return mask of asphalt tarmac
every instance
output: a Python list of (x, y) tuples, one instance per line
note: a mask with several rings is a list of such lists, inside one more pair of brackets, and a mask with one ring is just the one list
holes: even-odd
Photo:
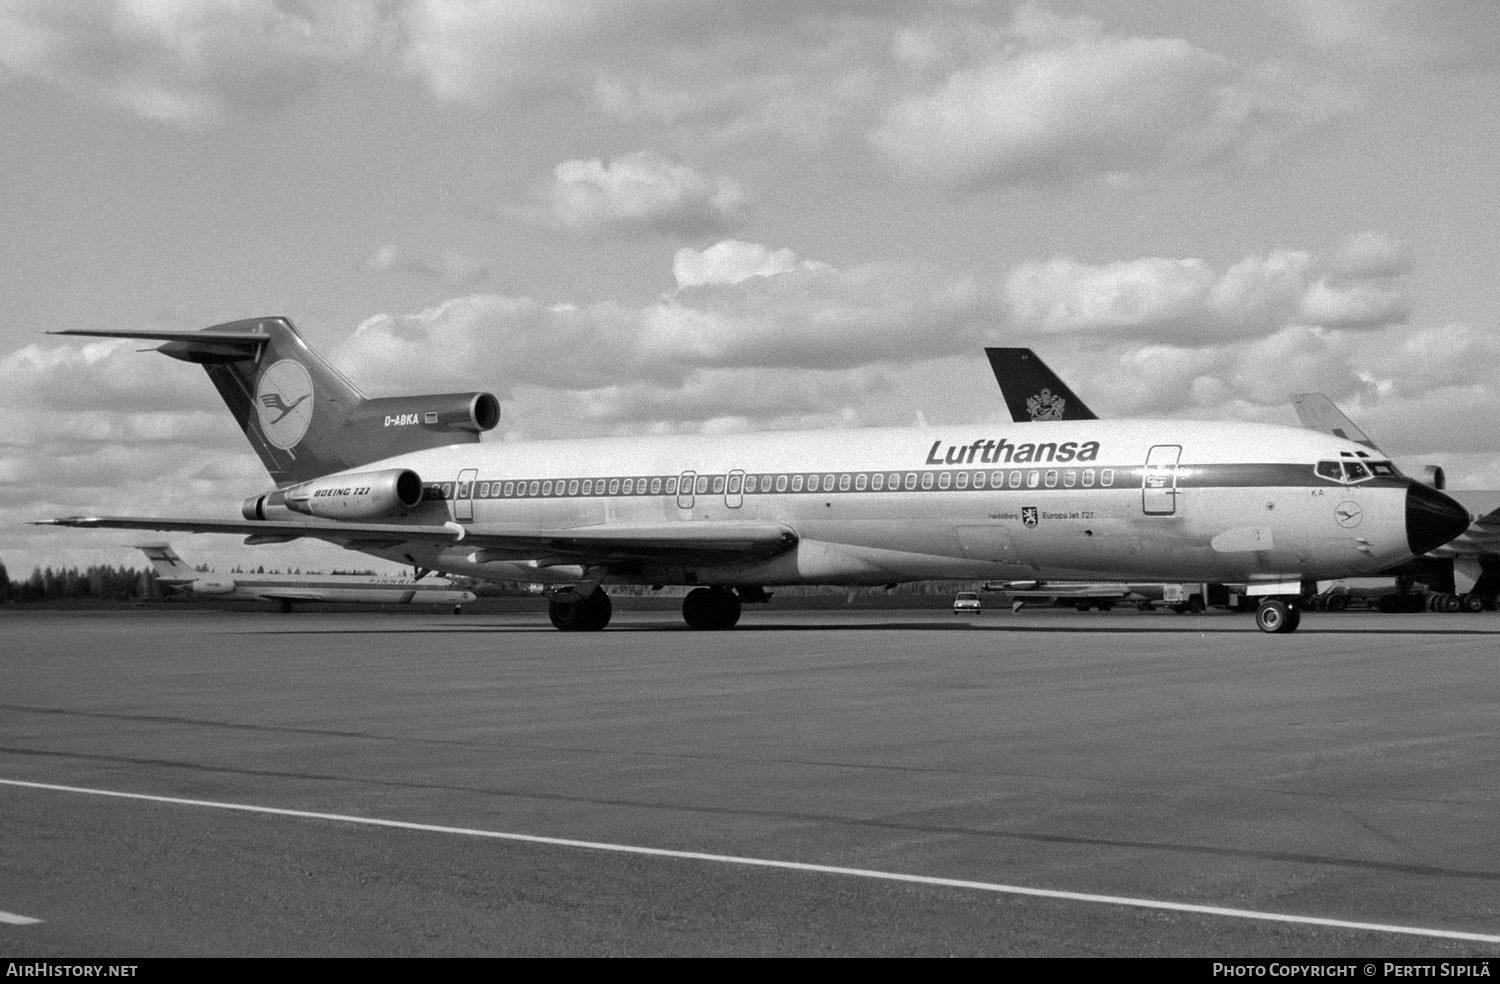
[(692, 633), (673, 612), (621, 612), (605, 633), (560, 634), (538, 613), (297, 612), (187, 610), (7, 611), (0, 627), (0, 956), (565, 955), (1498, 956), (1500, 943), (1500, 615), (1309, 614), (1292, 636), (1264, 636), (1248, 616), (1032, 611), (956, 617), (944, 611), (787, 611), (750, 607), (736, 631)]

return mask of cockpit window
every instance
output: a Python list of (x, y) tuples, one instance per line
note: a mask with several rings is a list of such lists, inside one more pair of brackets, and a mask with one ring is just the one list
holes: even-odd
[(1342, 470), (1339, 462), (1335, 461), (1319, 461), (1316, 467), (1316, 474), (1323, 478), (1341, 482), (1343, 478)]
[(1362, 463), (1357, 461), (1345, 461), (1343, 464), (1346, 481), (1351, 482), (1361, 481), (1371, 477), (1370, 473)]
[(1368, 466), (1373, 475), (1380, 478), (1400, 478), (1400, 473), (1391, 462), (1374, 461), (1376, 462), (1370, 462)]

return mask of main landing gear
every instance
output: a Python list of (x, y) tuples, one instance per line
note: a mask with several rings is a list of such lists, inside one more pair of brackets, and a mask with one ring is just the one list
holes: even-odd
[(715, 630), (732, 628), (739, 620), (742, 608), (741, 600), (734, 590), (724, 587), (700, 587), (689, 592), (683, 602), (683, 617), (690, 628), (701, 630)]
[(549, 615), (553, 625), (561, 631), (599, 631), (607, 625), (612, 615), (612, 604), (607, 594), (600, 587), (595, 587), (590, 594), (581, 596), (571, 588), (564, 588), (553, 594), (549, 601)]
[(1289, 633), (1295, 631), (1300, 623), (1301, 612), (1295, 602), (1277, 598), (1268, 598), (1260, 602), (1255, 615), (1257, 627), (1263, 632), (1272, 633)]

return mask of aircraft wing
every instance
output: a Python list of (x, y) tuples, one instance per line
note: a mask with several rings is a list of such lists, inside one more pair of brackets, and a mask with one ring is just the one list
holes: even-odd
[(441, 526), (364, 523), (305, 523), (134, 517), (76, 516), (40, 521), (36, 524), (95, 529), (132, 529), (245, 535), (249, 544), (285, 542), (303, 537), (321, 539), (348, 547), (392, 547), (411, 542), (441, 547), (463, 546), (478, 553), (477, 562), (541, 560), (551, 564), (595, 565), (640, 560), (695, 562), (699, 563), (775, 555), (792, 548), (799, 541), (794, 531), (778, 523), (751, 521), (706, 521), (656, 524), (604, 524), (553, 529), (476, 528), (450, 523)]
[(319, 602), (328, 600), (322, 593), (291, 589), (280, 589), (276, 588), (260, 589), (253, 586), (245, 586), (243, 590), (264, 600), (281, 601)]

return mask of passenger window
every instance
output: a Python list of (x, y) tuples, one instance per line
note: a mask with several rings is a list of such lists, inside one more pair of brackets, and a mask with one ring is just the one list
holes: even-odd
[(566, 484), (564, 480), (557, 480), (554, 489), (554, 495), (558, 496), (562, 496), (566, 494)]
[(542, 483), (542, 496), (551, 496), (553, 482), (549, 480)]
[(742, 476), (736, 475), (731, 475), (728, 484), (728, 492), (731, 494), (737, 494), (741, 492)]
[(966, 472), (958, 472), (955, 477), (955, 487), (958, 489), (966, 489), (968, 485), (969, 474)]
[(1083, 487), (1092, 487), (1095, 479), (1095, 473), (1093, 469), (1084, 469), (1082, 473), (1081, 480)]
[(1065, 488), (1073, 488), (1076, 482), (1076, 472), (1072, 469), (1068, 469), (1063, 474), (1063, 483)]
[(917, 477), (916, 473), (907, 473), (905, 478), (904, 485), (905, 489), (912, 490), (916, 488)]
[(875, 491), (881, 491), (884, 487), (884, 477), (883, 473), (875, 473), (871, 479), (871, 488)]
[(1027, 488), (1036, 488), (1040, 483), (1040, 472), (1032, 470), (1027, 474)]
[(608, 485), (608, 495), (617, 495), (620, 489), (620, 479), (610, 479)]
[(801, 492), (804, 484), (804, 479), (802, 475), (799, 474), (792, 477), (792, 482), (791, 484), (793, 492)]
[(622, 487), (621, 488), (622, 494), (629, 495), (634, 493), (634, 478), (626, 478), (622, 483)]
[(670, 495), (677, 495), (677, 477), (670, 477), (666, 479), (664, 489), (665, 494)]
[(482, 498), (488, 497), (489, 493), (490, 483), (485, 482), (480, 484), (479, 489), (478, 496)]
[(714, 494), (722, 494), (725, 489), (725, 476), (714, 476), (712, 480), (712, 490)]
[(514, 482), (507, 481), (504, 486), (503, 495), (505, 497), (511, 497), (514, 492)]
[(786, 475), (777, 475), (775, 488), (777, 492), (785, 492), (787, 489), (787, 484), (788, 480)]
[(891, 473), (888, 477), (888, 486), (890, 490), (896, 490), (900, 488), (902, 481), (900, 473)]
[(1018, 471), (1013, 471), (1009, 473), (1009, 479), (1008, 483), (1010, 488), (1019, 488), (1022, 483), (1022, 473)]
[(661, 493), (662, 483), (661, 477), (651, 478), (650, 487), (650, 491), (653, 495)]
[(1047, 488), (1053, 488), (1057, 485), (1058, 473), (1056, 470), (1048, 470), (1045, 474), (1045, 478), (1044, 483)]
[(839, 476), (839, 491), (847, 491), (850, 489), (851, 481), (851, 476), (846, 473)]
[(572, 496), (578, 494), (580, 484), (578, 480), (570, 480), (568, 487), (568, 495)]
[(699, 476), (696, 481), (695, 486), (696, 490), (696, 494), (702, 494), (707, 493), (709, 485), (709, 480), (707, 476)]
[(973, 479), (974, 488), (979, 489), (983, 489), (985, 486), (985, 473), (981, 472), (974, 472)]
[[(938, 487), (941, 489), (947, 489), (951, 486), (952, 480), (951, 474), (947, 472), (942, 472), (938, 478)], [(929, 483), (924, 483), (924, 487), (930, 487)]]
[(540, 484), (538, 481), (534, 480), (529, 483), (528, 490), (528, 496), (535, 496), (539, 493)]
[(1113, 484), (1115, 473), (1113, 469), (1103, 469), (1100, 476), (1100, 484), (1104, 487), (1109, 487)]
[(863, 491), (867, 488), (868, 482), (868, 476), (864, 473), (860, 473), (855, 478), (855, 487), (856, 491)]
[(835, 487), (835, 476), (830, 474), (824, 476), (823, 483), (823, 491), (833, 491)]

